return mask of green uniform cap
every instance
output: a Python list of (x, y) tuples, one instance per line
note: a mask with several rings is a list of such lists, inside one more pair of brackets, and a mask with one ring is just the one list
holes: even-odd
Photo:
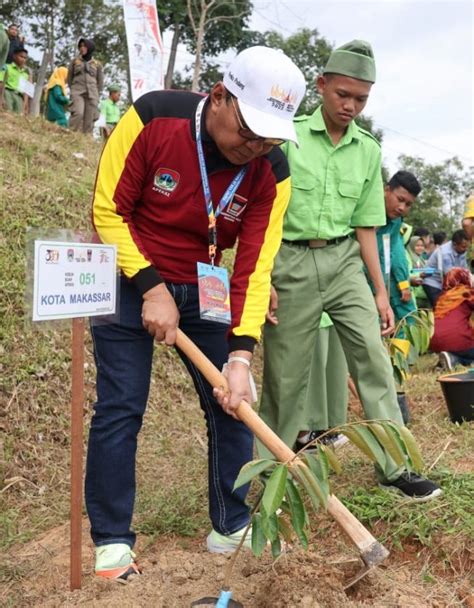
[(361, 40), (353, 40), (332, 51), (326, 66), (322, 74), (333, 73), (343, 75), (357, 79), (374, 83), (375, 81), (376, 71), (374, 57), (372, 49), (368, 42)]
[(121, 90), (121, 89), (120, 85), (116, 84), (113, 84), (108, 87), (108, 90), (110, 93), (115, 92), (120, 92)]

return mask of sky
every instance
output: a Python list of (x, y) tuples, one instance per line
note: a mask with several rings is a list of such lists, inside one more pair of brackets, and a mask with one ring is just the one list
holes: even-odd
[[(457, 155), (465, 166), (474, 165), (474, 82), (473, 67), (474, 45), (474, 3), (470, 0), (284, 0), (254, 0), (254, 11), (249, 27), (258, 31), (276, 30), (287, 37), (304, 27), (316, 30), (336, 47), (355, 38), (368, 40), (373, 47), (377, 68), (377, 79), (364, 112), (373, 118), (376, 126), (384, 131), (382, 150), (385, 163), (392, 173), (399, 168), (398, 155), (403, 154), (421, 157), (430, 163), (437, 163)], [(193, 58), (181, 50), (178, 66), (191, 62)]]

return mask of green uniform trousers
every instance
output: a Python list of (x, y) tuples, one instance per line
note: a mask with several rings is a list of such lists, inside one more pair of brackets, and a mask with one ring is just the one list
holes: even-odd
[[(271, 281), (278, 293), (278, 325), (266, 324), (264, 330), (264, 371), (260, 414), (263, 419), (289, 447), (293, 446), (299, 430), (303, 429), (312, 359), (322, 311), (328, 312), (340, 339), (351, 375), (358, 391), (367, 419), (390, 419), (399, 424), (403, 424), (395, 389), (391, 364), (380, 335), (379, 317), (371, 291), (365, 276), (358, 241), (349, 238), (339, 243), (316, 249), (283, 243), (276, 259)], [(386, 478), (395, 479), (402, 472), (387, 454)], [(341, 382), (347, 383), (346, 370), (341, 370)], [(264, 448), (259, 446), (261, 453), (268, 456)]]
[(348, 370), (344, 352), (334, 325), (318, 329), (315, 338), (315, 346), (312, 356), (304, 408), (305, 412), (302, 418), (302, 427), (297, 430), (327, 430), (343, 424), (347, 421), (348, 391)]
[(24, 100), (22, 94), (16, 91), (10, 89), (4, 88), (4, 96), (5, 106), (8, 111), (20, 114), (23, 112), (24, 104)]

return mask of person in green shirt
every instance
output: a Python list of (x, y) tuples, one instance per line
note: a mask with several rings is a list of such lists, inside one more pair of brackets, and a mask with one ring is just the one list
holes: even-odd
[(385, 225), (378, 228), (376, 232), (378, 249), (381, 268), (385, 274), (384, 236), (388, 235), (390, 239), (390, 275), (387, 279), (390, 303), (397, 322), (417, 309), (410, 286), (410, 275), (406, 252), (401, 233), (402, 219), (407, 216), (421, 189), (419, 182), (413, 174), (407, 171), (397, 171), (388, 182), (384, 189), (386, 220)]
[(66, 86), (68, 74), (68, 69), (63, 66), (56, 68), (47, 83), (46, 98), (46, 104), (47, 108), (46, 115), (47, 120), (63, 127), (68, 127), (68, 120), (66, 114), (66, 108), (72, 103), (67, 95), (66, 90)]
[(100, 103), (100, 113), (104, 116), (105, 120), (106, 126), (101, 128), (104, 139), (107, 139), (112, 131), (120, 120), (121, 113), (118, 103), (120, 99), (121, 90), (119, 85), (113, 84), (108, 89), (109, 93), (109, 97)]
[(4, 88), (3, 92), (5, 108), (9, 111), (20, 114), (24, 112), (25, 116), (28, 112), (28, 97), (20, 91), (20, 83), (21, 79), (30, 80), (30, 74), (26, 64), (28, 56), (27, 50), (21, 46), (14, 51), (13, 58), (13, 63), (6, 65), (3, 84)]
[(316, 336), (315, 347), (311, 360), (311, 365), (306, 393), (306, 413), (303, 419), (306, 423), (298, 434), (294, 448), (297, 451), (315, 439), (322, 436), (321, 441), (325, 444), (335, 448), (340, 446), (347, 442), (347, 438), (342, 434), (328, 431), (346, 423), (349, 393), (347, 362), (337, 332), (328, 314), (323, 311), (319, 329)]
[[(391, 364), (380, 334), (387, 335), (394, 330), (394, 316), (389, 304), (378, 257), (375, 227), (385, 225), (380, 145), (374, 137), (355, 123), (354, 119), (365, 108), (375, 76), (375, 63), (371, 47), (367, 42), (355, 40), (333, 51), (323, 72), (317, 79), (318, 90), (322, 97), (322, 103), (311, 116), (301, 116), (294, 120), (300, 148), (285, 143), (283, 149), (287, 156), (292, 177), (292, 192), (283, 227), (283, 241), (274, 264), (270, 310), (278, 315), (278, 324), (266, 323), (264, 330), (264, 371), (260, 413), (264, 421), (290, 446), (294, 444), (305, 409), (312, 355), (323, 309), (329, 314), (341, 341), (348, 365), (367, 418), (372, 419), (391, 419), (402, 426), (403, 422), (398, 404)], [(387, 455), (385, 471), (377, 470), (380, 485), (388, 489), (395, 490), (414, 500), (425, 501), (441, 494), (441, 489), (429, 480), (403, 470)], [(375, 290), (375, 300), (364, 274), (364, 262)]]

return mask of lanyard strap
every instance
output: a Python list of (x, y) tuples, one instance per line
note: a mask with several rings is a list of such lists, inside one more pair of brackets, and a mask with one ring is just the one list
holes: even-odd
[(196, 112), (195, 122), (196, 132), (196, 141), (199, 164), (208, 220), (209, 256), (210, 260), (213, 266), (217, 245), (217, 239), (216, 220), (224, 208), (229, 204), (243, 180), (248, 170), (248, 165), (244, 166), (232, 180), (222, 197), (215, 210), (213, 204), (208, 177), (203, 149), (201, 137), (201, 123), (203, 107), (208, 97), (205, 97), (199, 103)]

